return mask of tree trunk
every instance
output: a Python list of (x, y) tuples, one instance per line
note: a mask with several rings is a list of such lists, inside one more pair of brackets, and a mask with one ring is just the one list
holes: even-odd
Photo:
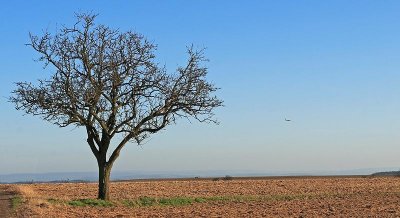
[(110, 200), (110, 193), (109, 189), (110, 179), (111, 166), (113, 165), (109, 165), (104, 161), (99, 161), (98, 165), (99, 167), (99, 174), (98, 193), (98, 199), (107, 200), (107, 201)]

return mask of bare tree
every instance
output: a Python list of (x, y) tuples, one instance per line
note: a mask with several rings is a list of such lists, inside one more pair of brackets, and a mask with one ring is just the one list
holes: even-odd
[[(30, 34), (30, 46), (41, 55), (38, 61), (44, 61), (45, 67), (51, 66), (54, 72), (50, 79), (39, 80), (37, 84), (26, 82), (19, 82), (10, 99), (15, 105), (17, 110), (23, 110), (26, 114), (39, 115), (44, 119), (62, 127), (73, 125), (85, 127), (87, 134), (87, 142), (97, 161), (99, 169), (99, 180), (98, 199), (110, 200), (109, 185), (110, 171), (122, 148), (130, 141), (140, 143), (150, 135), (163, 129), (168, 125), (174, 123), (177, 118), (192, 118), (201, 122), (216, 122), (213, 118), (213, 109), (222, 105), (222, 101), (212, 94), (218, 89), (214, 85), (206, 81), (207, 69), (202, 64), (205, 60), (202, 51), (196, 51), (192, 48), (188, 48), (188, 61), (184, 67), (179, 67), (175, 73), (167, 73), (165, 67), (160, 67), (155, 61), (155, 45), (148, 41), (141, 35), (131, 31), (121, 32), (104, 25), (98, 25), (94, 23), (96, 15), (90, 14), (77, 14), (77, 21), (74, 26), (61, 28), (55, 35), (47, 32), (40, 36)], [(109, 150), (112, 138), (118, 135), (122, 136), (120, 141), (115, 146), (114, 150)]]

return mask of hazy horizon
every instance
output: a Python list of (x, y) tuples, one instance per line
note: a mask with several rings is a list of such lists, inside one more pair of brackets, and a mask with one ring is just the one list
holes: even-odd
[[(178, 66), (184, 63), (186, 46), (206, 47), (205, 56), (211, 61), (207, 63), (209, 70), (208, 79), (221, 88), (216, 94), (224, 101), (225, 107), (217, 109), (216, 116), (221, 125), (190, 123), (184, 119), (154, 135), (141, 146), (131, 143), (124, 148), (112, 171), (212, 171), (216, 169), (269, 172), (306, 171), (338, 171), (371, 168), (400, 168), (400, 146), (398, 137), (400, 128), (400, 27), (400, 1), (303, 1), (299, 2), (287, 1), (171, 1), (165, 2), (155, 1), (127, 2), (117, 1), (75, 2), (27, 1), (17, 0), (3, 3), (0, 9), (0, 26), (4, 33), (0, 35), (0, 108), (2, 125), (0, 125), (0, 175), (22, 173), (97, 171), (97, 163), (87, 144), (84, 128), (61, 128), (15, 109), (7, 100), (15, 86), (13, 82), (24, 81), (35, 82), (49, 77), (52, 68), (43, 70), (43, 63), (32, 61), (39, 56), (25, 44), (29, 42), (28, 33), (41, 34), (45, 29), (53, 33), (64, 23), (67, 27), (75, 23), (74, 12), (91, 12), (100, 14), (96, 22), (120, 29), (137, 31), (158, 45), (157, 60), (171, 72)], [(293, 120), (286, 123), (285, 118)]]
[[(118, 180), (145, 179), (164, 179), (187, 178), (210, 178), (230, 176), (231, 177), (253, 177), (298, 176), (355, 176), (359, 175), (361, 176), (370, 175), (374, 173), (382, 172), (399, 171), (399, 168), (395, 167), (389, 167), (385, 168), (376, 168), (356, 169), (352, 169), (337, 171), (334, 170), (330, 171), (272, 171), (269, 172), (255, 171), (227, 170), (210, 170), (206, 171), (198, 170), (174, 171), (147, 171), (143, 170), (129, 171), (113, 171), (111, 174), (111, 180), (117, 181)], [(94, 171), (88, 172), (53, 172), (31, 173), (18, 173), (0, 175), (0, 183), (36, 182), (75, 181), (80, 181), (95, 182), (98, 177), (98, 172)]]

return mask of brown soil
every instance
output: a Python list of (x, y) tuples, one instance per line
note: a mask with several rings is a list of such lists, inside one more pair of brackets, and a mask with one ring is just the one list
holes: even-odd
[(11, 210), (12, 212), (12, 207), (11, 200), (14, 195), (14, 193), (11, 189), (10, 186), (5, 185), (1, 185), (3, 186), (0, 186), (0, 217), (9, 217), (12, 215)]
[[(358, 177), (326, 177), (306, 178), (243, 179), (223, 180), (216, 181), (208, 180), (177, 180), (120, 182), (112, 183), (111, 192), (114, 206), (108, 207), (85, 207), (71, 206), (64, 202), (76, 199), (96, 198), (96, 184), (91, 183), (71, 184), (43, 184), (13, 185), (24, 198), (26, 202), (17, 212), (17, 217), (400, 217), (400, 178), (396, 177), (364, 178)], [(182, 206), (153, 206), (131, 207), (124, 206), (121, 202), (125, 200), (134, 200), (144, 196), (159, 198), (186, 197), (243, 197), (235, 200), (210, 201)], [(53, 203), (54, 199), (62, 203)]]

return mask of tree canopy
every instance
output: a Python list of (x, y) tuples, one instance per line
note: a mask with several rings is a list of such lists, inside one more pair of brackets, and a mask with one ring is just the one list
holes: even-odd
[[(30, 41), (28, 45), (40, 54), (39, 61), (41, 61), (54, 72), (50, 78), (40, 80), (36, 83), (26, 82), (18, 82), (9, 101), (16, 104), (16, 109), (25, 111), (27, 114), (38, 115), (44, 119), (61, 127), (72, 125), (85, 127), (88, 136), (87, 141), (97, 160), (110, 168), (127, 142), (132, 141), (140, 143), (151, 134), (160, 131), (180, 118), (192, 118), (201, 122), (215, 122), (213, 110), (224, 103), (213, 94), (217, 89), (214, 84), (206, 81), (208, 70), (204, 65), (205, 58), (202, 50), (195, 50), (192, 45), (187, 51), (188, 57), (186, 65), (177, 68), (176, 72), (169, 73), (164, 66), (160, 66), (155, 59), (156, 46), (141, 35), (133, 31), (122, 32), (104, 25), (95, 25), (96, 14), (78, 14), (76, 23), (71, 27), (62, 27), (55, 35), (47, 32), (40, 36), (30, 34)], [(116, 146), (107, 160), (106, 158), (111, 139), (116, 135), (122, 135), (122, 139)]]

